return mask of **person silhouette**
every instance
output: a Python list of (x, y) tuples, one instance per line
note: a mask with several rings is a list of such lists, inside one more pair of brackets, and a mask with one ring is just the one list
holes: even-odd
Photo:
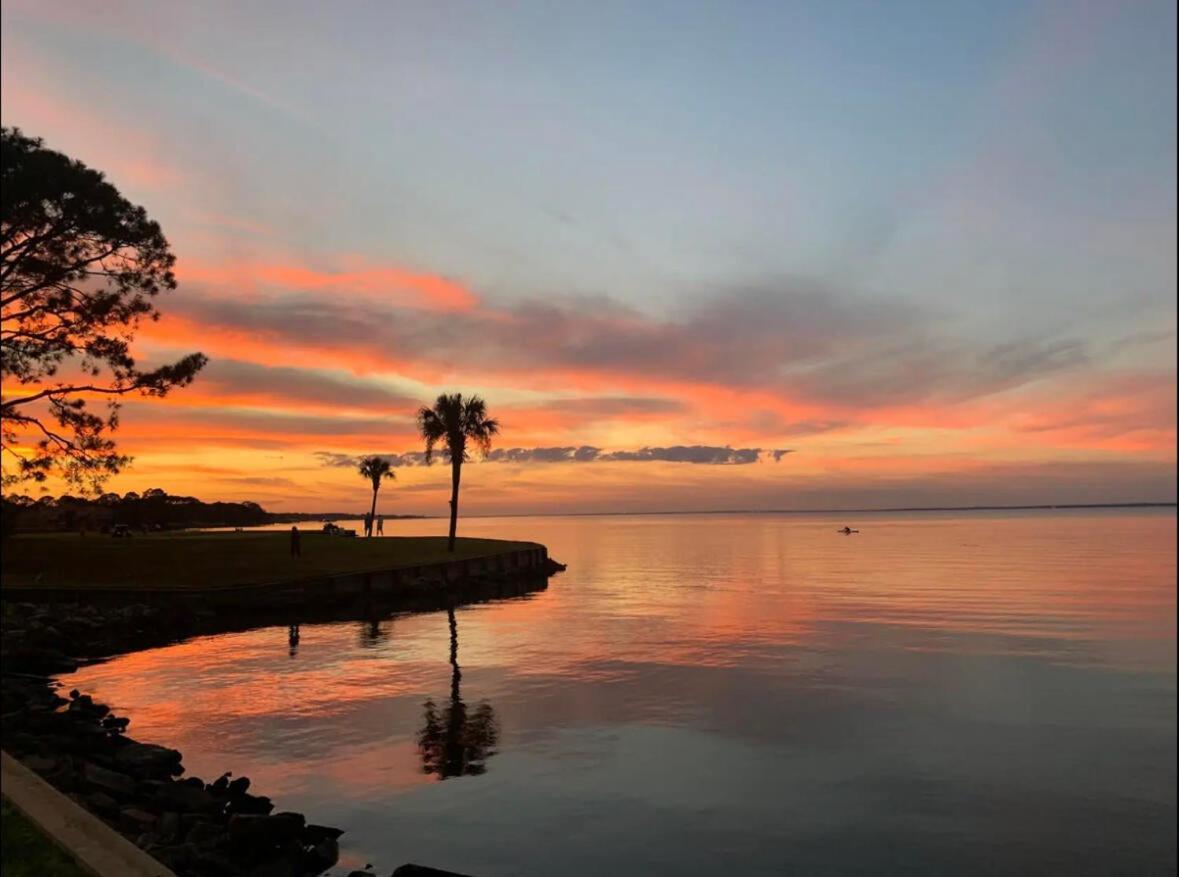
[(292, 526), (290, 533), (290, 554), (294, 557), (301, 557), (301, 536), (297, 526)]
[(383, 535), (383, 526), (384, 520), (383, 515), (378, 516), (376, 526), (376, 533), (379, 535)]

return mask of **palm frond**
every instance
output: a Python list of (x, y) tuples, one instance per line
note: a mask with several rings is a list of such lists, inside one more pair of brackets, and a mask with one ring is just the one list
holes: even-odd
[(500, 428), (499, 422), (487, 417), (486, 403), (480, 396), (463, 397), (461, 393), (439, 395), (432, 407), (422, 407), (417, 414), (418, 430), (426, 444), (425, 456), (427, 464), (432, 462), (434, 450), (441, 443), (445, 443), (444, 451), (452, 461), (464, 462), (468, 460), (467, 443), (469, 438), (485, 456), (490, 450), (492, 437), (498, 433)]

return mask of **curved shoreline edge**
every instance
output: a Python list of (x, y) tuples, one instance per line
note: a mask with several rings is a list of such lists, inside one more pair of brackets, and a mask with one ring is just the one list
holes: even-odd
[(152, 588), (3, 586), (0, 590), (0, 600), (7, 602), (123, 604), (170, 605), (182, 604), (190, 608), (267, 608), (297, 606), (304, 608), (317, 608), (367, 597), (383, 599), (411, 595), (424, 587), (436, 588), (438, 583), (450, 586), (485, 577), (514, 576), (541, 571), (551, 574), (564, 568), (550, 560), (546, 546), (536, 543), (525, 543), (525, 547), (456, 559), (354, 571), (319, 574), (262, 583), (235, 584), (201, 588), (156, 587)]
[(64, 795), (136, 849), (180, 875), (318, 875), (337, 863), (340, 829), (309, 824), (300, 813), (274, 813), (270, 798), (249, 793), (249, 779), (227, 774), (208, 784), (198, 777), (184, 776), (180, 752), (125, 736), (128, 719), (114, 717), (107, 707), (74, 690), (67, 701), (58, 694), (59, 674), (70, 674), (81, 664), (199, 636), (269, 625), (361, 620), (403, 612), (426, 611), (533, 594), (547, 588), (549, 576), (564, 567), (549, 560), (545, 546), (533, 545), (506, 553), (376, 571), (312, 577), (304, 580), (201, 591), (102, 589), (3, 589), (3, 748), (41, 778), (55, 794)]

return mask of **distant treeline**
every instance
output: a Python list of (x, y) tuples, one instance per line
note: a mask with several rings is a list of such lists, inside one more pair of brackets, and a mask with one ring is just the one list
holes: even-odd
[[(141, 493), (129, 492), (123, 495), (107, 493), (93, 499), (68, 495), (33, 497), (24, 495), (6, 496), (0, 502), (5, 534), (16, 531), (37, 532), (107, 531), (116, 525), (125, 525), (134, 529), (156, 530), (201, 527), (244, 527), (278, 523), (318, 522), (361, 518), (361, 512), (306, 513), (270, 513), (254, 502), (205, 502), (190, 496), (171, 495), (162, 489), (154, 488)], [(384, 515), (385, 519), (418, 518), (411, 515)]]
[(204, 502), (194, 497), (170, 495), (157, 487), (141, 493), (129, 492), (123, 495), (107, 493), (93, 499), (68, 495), (35, 497), (21, 495), (4, 497), (2, 501), (3, 528), (5, 532), (22, 531), (105, 531), (118, 524), (133, 528), (154, 530), (204, 526), (255, 526), (271, 522), (272, 516), (255, 502)]

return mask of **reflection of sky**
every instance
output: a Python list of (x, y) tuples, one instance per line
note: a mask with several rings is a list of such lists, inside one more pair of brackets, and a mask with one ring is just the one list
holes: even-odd
[(68, 681), (132, 716), (131, 734), (181, 748), (187, 768), (209, 779), (228, 767), (248, 774), (278, 805), (342, 827), (349, 861), (392, 867), (411, 860), (478, 874), (676, 870), (707, 874), (736, 861), (743, 873), (866, 871), (877, 861), (904, 861), (925, 874), (973, 861), (978, 872), (1147, 870), (1175, 862), (1175, 516), (1168, 514), (869, 517), (854, 538), (834, 533), (841, 520), (771, 516), (480, 520), (481, 535), (540, 538), (570, 569), (532, 598), (463, 608), (456, 612), (463, 701), (493, 706), (502, 734), (484, 776), (438, 781), (423, 774), (415, 742), (427, 697), (443, 704), (450, 693), (449, 630), (444, 612), (384, 620), (376, 643), (363, 622), (302, 626), (297, 653), (290, 657), (286, 627), (207, 638), (87, 667)]
[[(553, 10), (550, 4), (392, 3), (332, 7), (312, 4), (4, 3), (3, 119), (100, 168), (162, 223), (179, 256), (180, 292), (167, 298), (163, 322), (144, 329), (142, 351), (151, 360), (199, 346), (215, 360), (198, 383), (166, 402), (127, 406), (122, 437), (138, 463), (117, 489), (157, 487), (284, 506), (355, 502), (352, 474), (322, 467), (314, 454), (414, 450), (414, 404), (445, 387), (485, 393), (505, 420), (504, 447), (599, 446), (614, 450), (691, 445), (798, 449), (784, 464), (731, 467), (603, 464), (591, 479), (574, 467), (505, 464), (482, 469), (466, 501), (470, 510), (743, 508), (1172, 499), (1175, 491), (1175, 18), (1174, 3), (1056, 2), (839, 4), (603, 3)], [(444, 509), (444, 473), (403, 471), (397, 508), (418, 513)]]

